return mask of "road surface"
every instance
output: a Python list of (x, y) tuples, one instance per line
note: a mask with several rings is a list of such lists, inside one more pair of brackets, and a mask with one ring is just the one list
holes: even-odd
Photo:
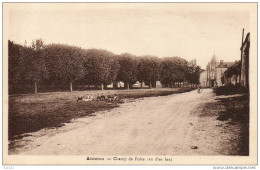
[(224, 137), (230, 136), (222, 133), (217, 128), (222, 122), (216, 120), (216, 117), (212, 116), (209, 117), (201, 116), (199, 112), (204, 105), (215, 100), (211, 89), (204, 89), (199, 95), (196, 90), (184, 93), (165, 96), (144, 98), (121, 104), (120, 107), (107, 111), (98, 112), (89, 117), (85, 118), (75, 119), (72, 123), (68, 123), (63, 127), (51, 129), (44, 129), (40, 131), (32, 133), (32, 136), (24, 137), (20, 142), (20, 146), (10, 152), (11, 154), (30, 155), (218, 155), (223, 154), (222, 146)]

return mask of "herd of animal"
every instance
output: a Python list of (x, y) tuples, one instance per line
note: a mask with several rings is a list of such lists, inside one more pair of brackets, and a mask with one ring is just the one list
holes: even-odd
[(90, 94), (84, 97), (80, 96), (82, 97), (78, 97), (77, 101), (93, 101), (91, 100), (103, 101), (107, 100), (111, 101), (118, 100), (118, 96), (115, 94), (110, 94), (106, 95), (102, 94), (98, 95), (95, 97), (93, 94), (93, 93)]

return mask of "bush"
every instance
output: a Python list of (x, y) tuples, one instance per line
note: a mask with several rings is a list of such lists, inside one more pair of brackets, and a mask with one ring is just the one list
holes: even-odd
[(244, 87), (243, 87), (240, 85), (227, 84), (227, 85), (219, 87), (215, 87), (213, 90), (216, 95), (226, 95), (241, 94), (248, 93), (248, 90)]

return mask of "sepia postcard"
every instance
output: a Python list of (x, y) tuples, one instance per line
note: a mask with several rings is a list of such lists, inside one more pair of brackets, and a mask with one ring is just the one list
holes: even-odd
[(9, 3), (3, 4), (3, 152), (3, 165), (10, 165), (135, 165), (257, 165), (257, 141), (257, 3)]

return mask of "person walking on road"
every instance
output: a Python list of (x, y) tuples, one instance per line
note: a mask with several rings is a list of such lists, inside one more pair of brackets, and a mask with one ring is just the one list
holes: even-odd
[(199, 93), (201, 93), (201, 87), (199, 83), (197, 91)]

